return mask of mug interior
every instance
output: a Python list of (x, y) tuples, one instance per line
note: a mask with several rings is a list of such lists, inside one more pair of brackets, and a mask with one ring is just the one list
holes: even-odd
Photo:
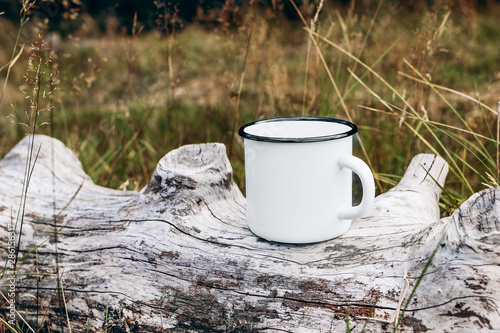
[(343, 120), (328, 118), (320, 118), (299, 117), (295, 118), (280, 118), (256, 121), (245, 125), (241, 127), (238, 133), (244, 138), (257, 141), (280, 142), (312, 142), (332, 140), (350, 136), (357, 132), (357, 126), (351, 123)]

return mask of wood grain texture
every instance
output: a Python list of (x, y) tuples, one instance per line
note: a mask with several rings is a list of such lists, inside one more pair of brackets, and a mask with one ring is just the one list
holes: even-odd
[[(447, 162), (433, 155), (416, 155), (397, 187), (377, 197), (370, 215), (354, 221), (352, 228), (341, 237), (317, 244), (292, 245), (267, 242), (253, 235), (246, 226), (245, 198), (233, 181), (231, 168), (223, 145), (216, 143), (184, 146), (169, 153), (160, 160), (149, 184), (140, 192), (124, 192), (96, 186), (85, 173), (75, 155), (59, 141), (43, 136), (36, 136), (35, 148), (42, 144), (29, 189), (21, 245), (22, 255), (44, 243), (19, 263), (18, 272), (36, 275), (17, 275), (17, 303), (23, 311), (28, 310), (27, 320), (34, 323), (37, 308), (46, 310), (45, 323), (53, 331), (60, 331), (56, 270), (58, 266), (72, 331), (103, 331), (107, 328), (117, 332), (252, 332), (346, 332), (346, 312), (352, 332), (382, 332), (394, 330), (398, 307), (404, 306), (413, 288), (422, 275), (419, 287), (410, 302), (398, 329), (404, 332), (459, 332), (499, 330), (500, 280), (500, 231), (498, 189), (485, 190), (471, 197), (451, 217), (440, 219), (438, 201), (448, 170)], [(27, 149), (25, 138), (0, 163), (0, 237), (6, 240), (8, 223), (16, 217), (21, 193)], [(6, 257), (6, 251), (2, 251), (2, 263)], [(427, 264), (436, 248), (432, 263)]]

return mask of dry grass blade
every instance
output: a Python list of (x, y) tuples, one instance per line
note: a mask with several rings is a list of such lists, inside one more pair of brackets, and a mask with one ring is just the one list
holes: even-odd
[(18, 332), (17, 329), (12, 326), (6, 321), (5, 320), (4, 318), (0, 318), (0, 323), (11, 330), (11, 333), (16, 333)]
[(239, 114), (239, 108), (241, 99), (241, 95), (243, 87), (244, 77), (245, 77), (247, 61), (250, 50), (251, 41), (253, 33), (255, 23), (257, 16), (257, 5), (256, 7), (257, 2), (254, 2), (253, 7), (253, 15), (252, 22), (248, 36), (246, 47), (245, 54), (243, 62), (242, 69), (240, 76), (237, 98), (235, 109), (233, 116), (233, 120), (232, 127), (230, 144), (229, 149), (229, 156), (231, 159), (233, 149), (234, 135), (235, 135), (237, 118)]
[(84, 183), (83, 180), (82, 182), (78, 188), (67, 203), (55, 216), (55, 218), (56, 218), (61, 215), (74, 200), (82, 188)]
[(1, 68), (0, 69), (0, 73), (6, 66), (7, 68), (7, 72), (3, 88), (0, 97), (0, 104), (3, 99), (6, 90), (10, 75), (11, 70), (21, 55), (24, 49), (24, 44), (20, 49), (16, 56), (15, 51), (15, 49), (12, 56), (12, 59), (5, 65)]
[(409, 290), (410, 284), (410, 283), (407, 277), (408, 273), (406, 269), (403, 274), (403, 279), (400, 291), (400, 295), (394, 315), (391, 319), (385, 319), (373, 317), (367, 317), (361, 316), (358, 318), (362, 319), (371, 320), (375, 321), (388, 323), (395, 324), (399, 317), (399, 316), (403, 302)]
[(386, 102), (377, 94), (370, 88), (349, 68), (348, 69), (348, 70), (352, 77), (354, 77), (357, 81), (359, 83), (371, 94), (382, 104), (394, 114), (397, 115), (397, 114), (391, 106)]
[(494, 177), (490, 174), (486, 172), (486, 174), (490, 183), (483, 182), (482, 184), (487, 187), (490, 188), (498, 187), (500, 186)]
[[(375, 97), (385, 106), (391, 111), (393, 115), (398, 116), (399, 116), (390, 105), (390, 104), (385, 101), (379, 96), (371, 89), (351, 71), (349, 70), (352, 76), (371, 94)], [(434, 154), (439, 155), (439, 154), (435, 148), (419, 133), (417, 129), (410, 125), (407, 121), (403, 120), (403, 122), (420, 140), (426, 144), (426, 145)]]
[[(404, 110), (399, 110), (403, 113), (401, 115), (397, 114), (393, 109), (386, 101), (380, 100), (382, 104), (391, 110), (391, 112), (389, 112), (375, 108), (362, 105), (358, 105), (358, 107), (366, 110), (392, 116), (399, 117), (404, 117), (401, 123), (404, 123), (404, 119), (407, 119), (421, 121), (425, 121), (427, 124), (435, 126), (435, 128), (444, 128), (479, 138), (492, 143), (496, 143), (498, 141), (496, 140), (476, 132), (461, 128), (456, 126), (430, 120), (424, 119), (419, 116), (415, 116), (409, 113)], [(377, 98), (380, 98), (373, 91), (367, 90), (371, 93)], [(369, 89), (364, 83), (363, 85), (365, 88)]]
[[(456, 109), (454, 108), (448, 100), (431, 85), (430, 84), (431, 87), (436, 93), (450, 108), (465, 127), (470, 131), (472, 131), (469, 125)], [(430, 83), (420, 71), (418, 71), (406, 58), (402, 60), (404, 61), (404, 63), (418, 75), (420, 76), (422, 80), (426, 83)]]
[[(474, 191), (469, 181), (443, 142), (436, 134), (426, 121), (426, 119), (422, 118), (409, 102), (407, 99), (379, 74), (351, 53), (335, 43), (324, 37), (314, 32), (310, 32), (314, 35), (345, 54), (364, 67), (392, 91), (395, 96), (404, 103), (405, 107), (409, 109), (414, 116), (422, 120), (418, 123), (423, 125), (448, 158), (451, 163), (450, 169), (453, 174), (457, 176), (463, 183), (469, 192), (469, 195), (475, 192)], [(436, 155), (440, 155), (436, 149), (418, 131), (418, 129), (413, 129), (409, 127), (416, 136)], [(455, 109), (452, 110), (457, 113)]]
[[(36, 251), (48, 241), (56, 237), (59, 232), (63, 230), (66, 226), (67, 225), (63, 225), (56, 230), (49, 237), (39, 244), (22, 256), (19, 260), (20, 262), (22, 261), (31, 254), (35, 251)], [(58, 213), (54, 215), (54, 219), (57, 219), (67, 208), (73, 201), (76, 197), (82, 188), (84, 183), (82, 182), (79, 187), (67, 203)]]
[(308, 31), (310, 35), (310, 39), (313, 43), (323, 65), (331, 82), (344, 110), (348, 120), (352, 122), (352, 117), (339, 90), (335, 80), (332, 75), (328, 65), (318, 44), (316, 39), (313, 36), (318, 35), (315, 31), (311, 30), (300, 10), (297, 6), (293, 0), (290, 0), (295, 9), (302, 21), (305, 27), (306, 31)]
[(36, 0), (22, 0), (22, 7), (20, 11), (20, 22), (18, 31), (17, 35), (12, 52), (11, 59), (8, 64), (8, 68), (5, 80), (3, 89), (0, 95), (0, 103), (2, 102), (6, 88), (9, 79), (12, 66), (15, 64), (21, 54), (24, 48), (24, 44), (19, 52), (16, 56), (16, 53), (23, 29), (23, 27), (28, 21), (27, 16), (29, 12), (35, 5)]
[[(24, 49), (25, 45), (23, 45), (20, 50), (18, 54), (10, 61), (5, 65), (0, 68), (0, 73), (3, 69), (8, 68), (12, 68), (15, 64), (19, 58), (22, 53)], [(7, 83), (7, 80), (4, 85), (4, 91), (5, 91)]]
[[(16, 313), (21, 320), (31, 332), (35, 333), (35, 331), (33, 329), (22, 316), (16, 309), (15, 311)], [(9, 301), (5, 295), (0, 291), (0, 295), (4, 298), (5, 301), (9, 302)], [(15, 329), (14, 332), (16, 332)], [(11, 327), (10, 325), (9, 327)]]
[(23, 181), (23, 189), (21, 195), (19, 206), (18, 213), (16, 220), (16, 229), (18, 222), (20, 223), (18, 241), (17, 243), (16, 254), (14, 265), (14, 272), (17, 267), (17, 265), (20, 247), (25, 214), (26, 210), (26, 205), (28, 193), (31, 177), (35, 168), (39, 155), (41, 148), (41, 144), (39, 147), (33, 162), (32, 161), (33, 157), (34, 141), (34, 135), (32, 135), (33, 140), (29, 140), (28, 151), (26, 162), (25, 178)]
[(57, 278), (61, 281), (60, 285), (62, 298), (65, 311), (68, 328), (70, 333), (72, 332), (71, 327), (71, 325), (67, 308), (67, 306), (65, 298), (63, 285), (62, 272), (61, 275)]
[[(308, 88), (308, 79), (310, 59), (311, 49), (311, 35), (307, 42), (306, 62), (305, 66), (304, 83), (304, 89), (302, 101), (302, 116), (306, 116), (306, 100)], [(311, 30), (315, 31), (315, 27), (319, 17), (320, 12), (323, 6), (324, 1), (322, 0), (319, 4), (314, 17), (312, 21), (311, 22)], [(315, 98), (314, 96), (313, 99)]]
[[(333, 76), (321, 50), (315, 37), (313, 36), (319, 36), (317, 33), (310, 29), (307, 23), (299, 9), (293, 0), (290, 0), (295, 9), (300, 17), (306, 29), (310, 34), (310, 38), (311, 39), (323, 66), (328, 76), (336, 94), (337, 95), (348, 120), (353, 123), (353, 120), (348, 108)], [(364, 156), (370, 168), (373, 172), (374, 169), (371, 160), (368, 155), (365, 147), (358, 133), (356, 133), (356, 137), (362, 150)], [(382, 186), (379, 181), (375, 179), (378, 188), (382, 191)]]
[(441, 244), (445, 238), (446, 234), (443, 234), (433, 251), (426, 262), (423, 269), (414, 286), (407, 300), (403, 309), (397, 319), (393, 332), (397, 332), (399, 327), (410, 304), (418, 288), (428, 269), (431, 265), (437, 252), (441, 248)]
[[(371, 20), (367, 31), (364, 37), (362, 44), (358, 53), (357, 56), (359, 58), (364, 50), (369, 37), (371, 33), (373, 27), (378, 16), (383, 3), (384, 3), (384, 0), (380, 0), (375, 12)], [(349, 86), (349, 81), (351, 77), (349, 77), (347, 82), (346, 85), (346, 91), (344, 91), (344, 96)], [(356, 71), (356, 70), (358, 63), (355, 63), (353, 68), (353, 72)]]
[(434, 88), (452, 93), (465, 98), (472, 101), (476, 103), (482, 107), (496, 114), (498, 112), (492, 108), (478, 100), (466, 94), (453, 89), (432, 83), (427, 80), (419, 79), (410, 75), (407, 74), (400, 71), (398, 71), (398, 74), (404, 77), (420, 83), (425, 84), (432, 88)]
[[(460, 121), (469, 132), (473, 132), (469, 124), (456, 109), (445, 96), (440, 93), (436, 88), (431, 85), (430, 86), (433, 90), (450, 109), (454, 114)], [(471, 186), (468, 180), (465, 176), (463, 172), (458, 167), (454, 159), (452, 157), (451, 161), (455, 166), (460, 174), (460, 178), (464, 184), (468, 187), (470, 194), (475, 193)], [(421, 72), (414, 67), (407, 59), (403, 59), (405, 64), (421, 78), (426, 84), (430, 83)], [(477, 136), (474, 136), (480, 148), (476, 150), (480, 151), (487, 152), (487, 150), (484, 145)], [(451, 157), (450, 153), (448, 149), (444, 149), (444, 151), (448, 157)], [(465, 162), (464, 166), (470, 167)], [(438, 140), (439, 145), (443, 144)], [(480, 105), (483, 103), (477, 101)], [(475, 175), (479, 175), (476, 171)], [(464, 146), (464, 148), (468, 148)]]
[[(369, 66), (362, 61), (351, 53), (339, 45), (335, 43), (323, 36), (315, 32), (310, 32), (328, 44), (332, 46), (349, 57), (369, 71), (373, 75), (392, 91), (394, 95), (398, 97), (414, 114), (419, 114), (414, 109), (412, 105), (408, 102), (406, 98), (403, 97), (399, 91), (398, 91), (390, 84), (379, 74)], [(309, 31), (309, 29), (305, 29)]]

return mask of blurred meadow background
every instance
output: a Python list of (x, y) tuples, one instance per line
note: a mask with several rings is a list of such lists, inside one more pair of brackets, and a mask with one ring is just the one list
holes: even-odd
[(353, 121), (359, 128), (355, 154), (368, 162), (376, 176), (377, 193), (385, 192), (396, 184), (413, 156), (421, 152), (439, 154), (451, 165), (441, 202), (443, 215), (448, 214), (473, 193), (499, 183), (498, 104), (500, 97), (500, 2), (492, 0), (367, 1), (255, 0), (99, 1), (95, 0), (15, 1), (0, 0), (0, 160), (24, 136), (33, 132), (50, 135), (62, 141), (77, 154), (85, 170), (97, 184), (118, 189), (139, 190), (147, 184), (159, 159), (172, 149), (191, 143), (220, 142), (225, 143), (238, 186), (244, 191), (244, 161), (242, 141), (235, 132), (244, 123), (258, 119), (283, 116), (311, 116), (334, 117)]

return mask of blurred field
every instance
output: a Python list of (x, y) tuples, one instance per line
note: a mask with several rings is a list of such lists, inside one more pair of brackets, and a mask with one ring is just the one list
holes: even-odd
[[(394, 2), (365, 6), (361, 3), (343, 7), (325, 6), (314, 21), (314, 8), (306, 16), (308, 26), (313, 21), (319, 50), (311, 42), (303, 23), (261, 8), (243, 7), (239, 22), (229, 22), (220, 17), (217, 24), (205, 25), (201, 19), (177, 29), (142, 31), (127, 34), (111, 23), (106, 32), (100, 32), (86, 15), (82, 27), (65, 37), (39, 29), (52, 48), (54, 59), (45, 72), (58, 70), (58, 89), (51, 98), (54, 108), (49, 112), (41, 112), (39, 122), (50, 123), (37, 129), (37, 133), (52, 135), (66, 143), (79, 157), (85, 169), (96, 183), (115, 188), (141, 189), (147, 183), (159, 159), (170, 150), (188, 143), (221, 142), (226, 144), (237, 182), (244, 190), (243, 145), (235, 130), (248, 121), (276, 116), (311, 115), (351, 119), (360, 127), (360, 139), (367, 154), (358, 142), (355, 154), (370, 162), (378, 180), (378, 192), (387, 191), (397, 181), (414, 155), (421, 152), (438, 152), (452, 165), (442, 209), (447, 211), (476, 191), (492, 183), (486, 172), (498, 181), (497, 140), (497, 102), (500, 98), (500, 7), (493, 2), (479, 9), (466, 2), (434, 1), (434, 5), (411, 10)], [(18, 27), (0, 16), (0, 27), (5, 33), (0, 36), (0, 66), (6, 65), (25, 43), (23, 52), (11, 69), (0, 108), (0, 159), (28, 132), (22, 123), (29, 105), (21, 89), (29, 90), (24, 78), (31, 46), (39, 32), (24, 32), (17, 49), (13, 51)], [(0, 88), (4, 87), (7, 67), (0, 72)], [(7, 118), (13, 111), (14, 107), (17, 119)]]

